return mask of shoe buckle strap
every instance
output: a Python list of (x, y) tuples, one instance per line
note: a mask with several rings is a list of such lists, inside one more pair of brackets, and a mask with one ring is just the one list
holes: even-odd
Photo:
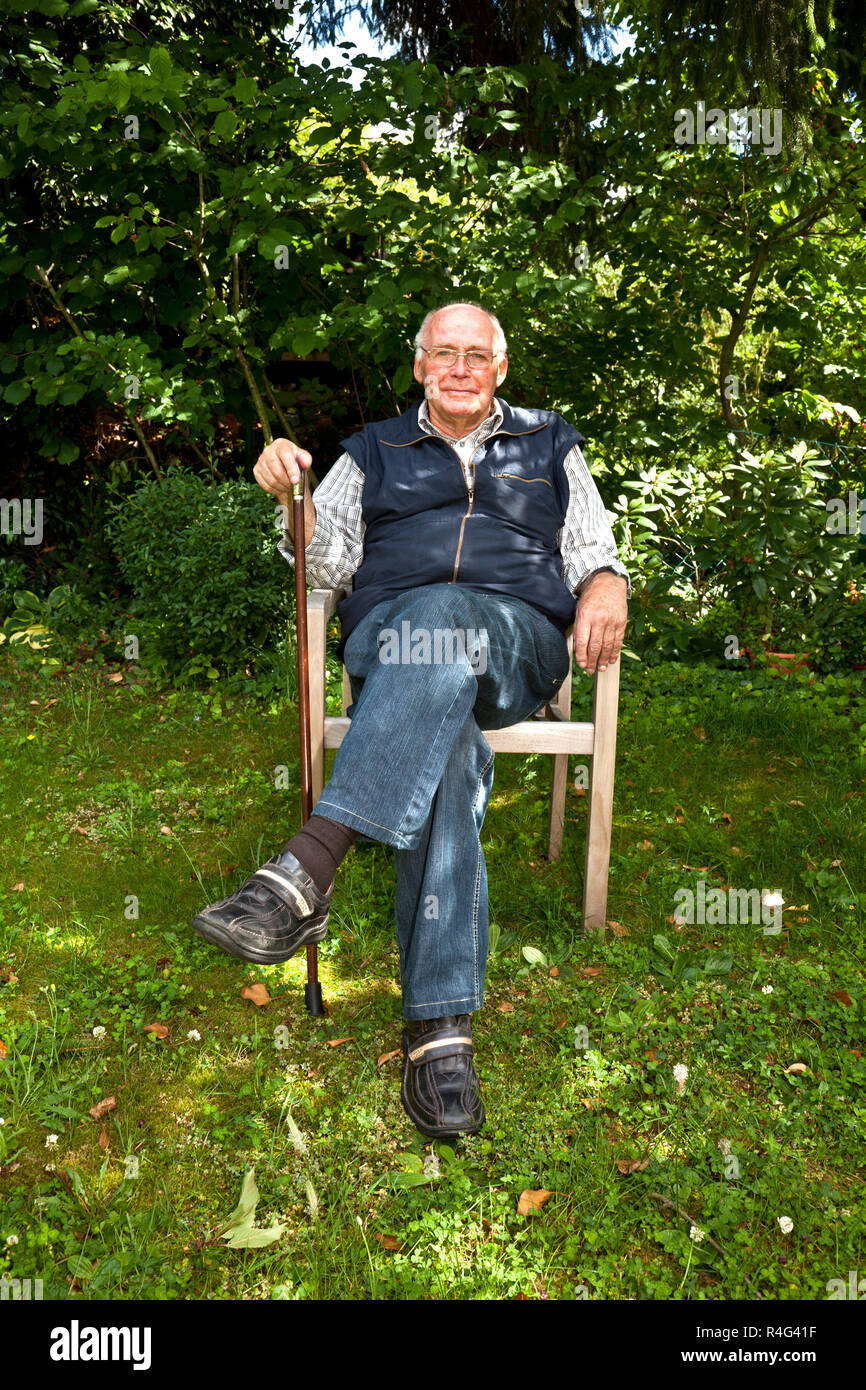
[(430, 1061), (453, 1056), (472, 1055), (473, 1051), (472, 1038), (467, 1036), (457, 1036), (441, 1039), (431, 1039), (409, 1050), (408, 1057), (414, 1063), (421, 1061)]
[(279, 896), (293, 912), (305, 917), (311, 915), (315, 909), (298, 886), (278, 871), (268, 866), (261, 866), (251, 877), (255, 880), (262, 882)]

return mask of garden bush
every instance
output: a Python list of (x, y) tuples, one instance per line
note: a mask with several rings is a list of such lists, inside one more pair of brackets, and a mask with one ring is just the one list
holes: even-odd
[(275, 646), (294, 610), (290, 570), (276, 550), (278, 535), (276, 510), (256, 484), (234, 479), (217, 485), (176, 465), (162, 478), (143, 481), (132, 493), (115, 499), (110, 506), (107, 530), (122, 574), (132, 591), (133, 634), (139, 637), (139, 661), (145, 668), (188, 677), (213, 671), (231, 674)]

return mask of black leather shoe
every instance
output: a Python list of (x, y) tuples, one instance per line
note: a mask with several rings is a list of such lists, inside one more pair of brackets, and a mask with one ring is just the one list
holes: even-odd
[(266, 862), (231, 896), (207, 907), (193, 919), (191, 925), (196, 933), (235, 957), (259, 964), (279, 963), (290, 958), (304, 946), (320, 942), (326, 935), (333, 886), (323, 895), (312, 878), (292, 853), (286, 850)]
[(429, 1138), (450, 1138), (461, 1134), (477, 1135), (485, 1119), (479, 1080), (474, 1067), (471, 1016), (464, 1014), (428, 1020), (407, 1021), (403, 1035), (404, 1058), (401, 1097), (404, 1108), (418, 1129)]

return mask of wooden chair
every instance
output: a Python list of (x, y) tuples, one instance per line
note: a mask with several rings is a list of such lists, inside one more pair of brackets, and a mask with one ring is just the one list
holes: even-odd
[[(554, 699), (532, 718), (501, 729), (482, 731), (493, 752), (552, 754), (553, 770), (548, 858), (555, 860), (561, 853), (569, 754), (592, 757), (588, 807), (588, 817), (583, 902), (583, 931), (605, 931), (611, 833), (620, 661), (594, 676), (593, 722), (571, 722), (572, 668)], [(346, 590), (312, 589), (307, 598), (313, 805), (324, 789), (325, 749), (339, 747), (352, 721), (345, 713), (352, 700), (348, 672), (343, 668), (342, 717), (326, 715), (326, 647), (328, 622)]]

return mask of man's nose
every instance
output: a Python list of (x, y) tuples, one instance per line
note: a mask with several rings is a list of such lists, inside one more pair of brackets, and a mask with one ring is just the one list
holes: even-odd
[(465, 357), (461, 354), (451, 368), (451, 374), (463, 377), (471, 374), (466, 362)]

